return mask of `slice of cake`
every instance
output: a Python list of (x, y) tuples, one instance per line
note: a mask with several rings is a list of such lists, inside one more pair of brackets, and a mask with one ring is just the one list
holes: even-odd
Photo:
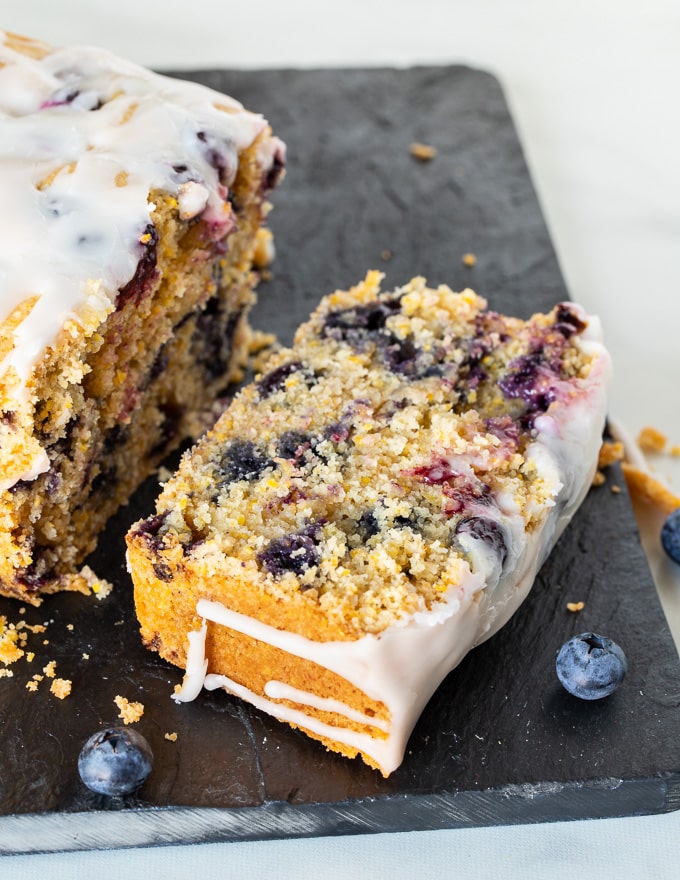
[(237, 372), (248, 344), (246, 318), (256, 277), (252, 267), (268, 206), (267, 196), (283, 170), (284, 149), (261, 116), (246, 111), (238, 102), (201, 86), (156, 75), (99, 49), (57, 48), (0, 31), (0, 191), (2, 195), (2, 251), (0, 255), (0, 593), (36, 603), (41, 592), (87, 588), (87, 572), (77, 573), (106, 521), (174, 445), (198, 432), (198, 417)]
[(358, 753), (386, 776), (400, 764), (411, 728), (436, 687), (465, 654), (504, 624), (527, 595), (537, 571), (588, 490), (596, 467), (604, 423), (609, 358), (600, 340), (598, 322), (569, 302), (524, 321), (499, 315), (470, 290), (455, 295), (446, 286), (430, 289), (418, 278), (394, 292), (380, 293), (380, 274), (373, 272), (357, 288), (328, 296), (298, 333), (293, 349), (277, 352), (260, 378), (240, 393), (210, 432), (185, 457), (158, 499), (156, 514), (134, 526), (128, 536), (128, 557), (143, 641), (169, 661), (187, 669), (177, 700), (190, 700), (205, 688), (221, 687), (350, 757)]

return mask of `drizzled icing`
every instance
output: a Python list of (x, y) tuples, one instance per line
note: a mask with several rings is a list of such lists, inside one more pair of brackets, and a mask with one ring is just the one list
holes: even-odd
[[(190, 648), (183, 685), (174, 698), (181, 702), (195, 698), (203, 684), (208, 689), (221, 687), (277, 718), (360, 751), (371, 757), (386, 775), (400, 765), (415, 722), (438, 685), (470, 650), (494, 634), (514, 613), (528, 593), (541, 566), (590, 487), (596, 465), (605, 414), (610, 365), (608, 356), (599, 339), (599, 325), (593, 318), (578, 344), (596, 358), (581, 393), (561, 402), (536, 420), (535, 437), (525, 455), (551, 490), (540, 514), (540, 526), (527, 532), (521, 512), (501, 499), (497, 509), (497, 520), (506, 537), (507, 553), (502, 561), (493, 546), (470, 535), (463, 536), (468, 560), (461, 560), (459, 581), (430, 611), (414, 613), (376, 635), (367, 635), (353, 641), (317, 642), (241, 614), (217, 602), (199, 599), (196, 610), (204, 622), (200, 630), (189, 634)], [(342, 719), (357, 721), (357, 710), (272, 680), (266, 684), (262, 696), (224, 675), (207, 672), (205, 653), (206, 621), (224, 626), (333, 671), (360, 689), (370, 698), (385, 704), (389, 712), (388, 727), (366, 718), (364, 723), (380, 728), (377, 736), (351, 729)], [(305, 706), (336, 712), (337, 722), (331, 725), (305, 713)]]
[[(68, 319), (91, 329), (113, 309), (118, 290), (131, 280), (143, 251), (143, 236), (155, 207), (148, 195), (157, 189), (177, 198), (181, 216), (188, 218), (201, 214), (216, 228), (231, 223), (227, 194), (236, 172), (239, 152), (250, 146), (266, 127), (265, 119), (247, 111), (236, 101), (200, 85), (157, 75), (100, 49), (85, 47), (59, 49), (18, 41), (0, 31), (0, 190), (4, 196), (0, 221), (0, 323), (30, 297), (36, 301), (14, 330), (14, 347), (0, 363), (0, 378), (4, 375), (19, 406), (28, 399), (32, 368)], [(258, 155), (265, 174), (283, 155), (283, 145), (275, 138), (264, 138)], [(17, 50), (28, 45), (29, 55)]]

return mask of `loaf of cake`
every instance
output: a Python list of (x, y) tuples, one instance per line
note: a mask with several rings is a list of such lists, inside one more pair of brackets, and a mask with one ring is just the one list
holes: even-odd
[(269, 193), (282, 173), (286, 151), (262, 117), (245, 110), (237, 101), (198, 85), (160, 76), (95, 48), (53, 48), (38, 41), (0, 32), (0, 386), (0, 593), (37, 604), (42, 593), (63, 589), (87, 589), (92, 578), (82, 564), (108, 518), (173, 447), (201, 432), (202, 415), (237, 372), (248, 348), (247, 316), (257, 276), (252, 264), (261, 247)]
[(142, 637), (147, 646), (186, 671), (176, 700), (192, 700), (201, 690), (221, 687), (350, 757), (358, 754), (386, 776), (399, 766), (413, 725), (436, 687), (466, 653), (503, 626), (527, 595), (538, 569), (590, 488), (601, 445), (610, 362), (600, 338), (599, 322), (567, 302), (525, 321), (497, 314), (470, 289), (456, 294), (444, 285), (431, 290), (421, 277), (392, 292), (380, 292), (381, 275), (373, 271), (355, 288), (327, 296), (296, 336), (294, 347), (276, 353), (263, 374), (237, 395), (211, 431), (188, 453), (158, 498), (155, 514), (133, 526), (128, 536), (128, 557)]

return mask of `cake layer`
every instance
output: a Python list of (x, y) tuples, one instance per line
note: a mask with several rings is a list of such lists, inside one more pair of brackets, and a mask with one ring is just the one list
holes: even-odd
[(267, 197), (283, 169), (284, 149), (262, 117), (245, 110), (237, 101), (195, 84), (162, 77), (93, 47), (60, 48), (0, 32), (0, 188), (3, 193), (0, 266), (0, 592), (34, 602), (53, 589), (87, 589), (88, 577), (78, 569), (107, 519), (171, 449), (206, 426), (201, 417), (243, 364), (248, 346), (247, 315), (257, 277), (253, 265), (268, 208)]
[(538, 570), (592, 483), (603, 428), (609, 364), (596, 321), (570, 302), (525, 321), (496, 314), (472, 290), (456, 294), (444, 286), (432, 289), (418, 278), (396, 291), (380, 292), (380, 274), (373, 272), (357, 287), (328, 296), (296, 336), (294, 348), (278, 352), (258, 380), (240, 392), (212, 430), (187, 454), (159, 497), (155, 515), (133, 527), (128, 536), (128, 556), (142, 636), (147, 645), (187, 671), (177, 699), (192, 699), (205, 687), (222, 687), (349, 756), (358, 754), (386, 775), (400, 764), (412, 726), (438, 684), (468, 651), (503, 625), (525, 597)]

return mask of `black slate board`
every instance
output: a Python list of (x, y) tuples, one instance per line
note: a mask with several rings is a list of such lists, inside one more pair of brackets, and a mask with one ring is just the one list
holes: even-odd
[[(621, 474), (614, 469), (608, 481), (623, 488), (617, 496), (606, 486), (592, 492), (545, 567), (525, 605), (499, 634), (469, 655), (439, 688), (416, 727), (403, 766), (387, 780), (361, 763), (329, 754), (319, 744), (222, 693), (203, 694), (192, 705), (176, 706), (169, 696), (181, 674), (139, 645), (121, 539), (129, 523), (150, 510), (158, 486), (152, 479), (111, 524), (91, 565), (117, 587), (104, 602), (76, 595), (56, 596), (21, 616), (30, 623), (51, 621), (46, 634), (30, 636), (34, 662), (18, 661), (13, 679), (0, 679), (0, 853), (439, 828), (664, 812), (680, 806), (680, 665), (641, 548)], [(461, 67), (392, 70), (250, 71), (183, 74), (233, 94), (265, 114), (289, 147), (288, 177), (277, 192), (271, 222), (279, 249), (272, 281), (263, 285), (253, 322), (286, 342), (323, 293), (356, 282), (371, 267), (385, 270), (388, 284), (403, 283), (416, 273), (457, 288), (472, 286), (496, 308), (524, 316), (550, 307), (567, 294), (501, 90), (493, 76)], [(142, 701), (147, 709), (137, 728), (151, 741), (157, 764), (139, 794), (114, 802), (88, 792), (77, 779), (76, 759), (83, 740), (103, 725), (117, 723), (114, 695)], [(562, 691), (554, 676), (554, 655), (566, 637), (591, 628), (617, 639), (628, 653), (630, 674), (618, 692), (601, 703), (583, 704)], [(73, 679), (73, 695), (61, 703), (48, 693), (46, 680), (31, 694), (24, 682), (53, 658), (59, 675)], [(413, 140), (436, 145), (435, 160), (421, 164), (408, 153)], [(20, 620), (18, 604), (0, 600), (0, 614)], [(585, 608), (578, 616), (565, 610), (569, 600), (584, 600)], [(468, 250), (477, 254), (477, 266), (465, 269), (460, 258)], [(179, 734), (175, 743), (165, 740), (166, 731)]]

